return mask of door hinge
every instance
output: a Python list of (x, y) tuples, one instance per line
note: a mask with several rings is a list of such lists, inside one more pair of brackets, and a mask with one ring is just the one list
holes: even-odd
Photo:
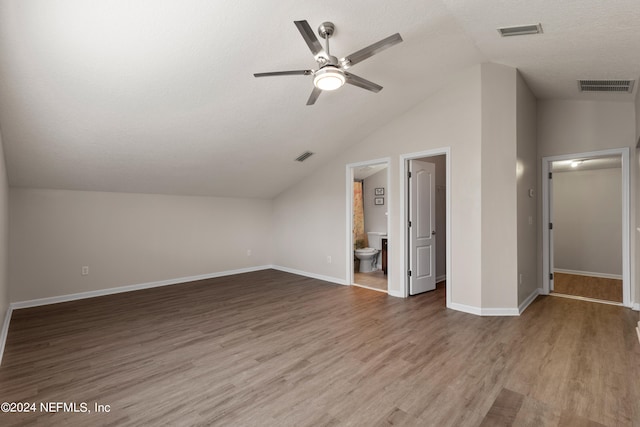
[(411, 277), (412, 275), (412, 273), (410, 269), (408, 272), (408, 276)]
[(549, 280), (553, 280), (553, 273), (550, 273), (549, 276)]
[(548, 175), (548, 179), (552, 179), (552, 172), (549, 172)]
[(408, 227), (411, 228), (412, 226), (412, 222), (410, 221), (408, 221)]
[(412, 176), (411, 172), (409, 170), (408, 174), (408, 178), (411, 178)]
[(549, 223), (549, 229), (552, 230), (553, 230), (553, 223)]

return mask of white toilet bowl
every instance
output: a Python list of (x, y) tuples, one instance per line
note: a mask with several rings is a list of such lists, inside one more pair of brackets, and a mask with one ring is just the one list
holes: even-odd
[(360, 261), (359, 273), (366, 273), (371, 272), (375, 270), (375, 266), (377, 259), (378, 250), (373, 248), (365, 248), (361, 249), (355, 249), (355, 255)]

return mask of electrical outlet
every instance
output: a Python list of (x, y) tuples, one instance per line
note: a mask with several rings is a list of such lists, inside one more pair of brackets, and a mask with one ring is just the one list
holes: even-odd
[(522, 284), (523, 282), (523, 275), (521, 272), (519, 275), (519, 284)]
[(528, 220), (529, 225), (533, 225), (533, 219), (531, 215), (530, 217), (529, 215)]
[(252, 254), (252, 253), (251, 249), (248, 249), (247, 252), (247, 256), (251, 256)]
[(330, 264), (332, 263), (332, 258), (331, 256), (327, 256), (327, 263)]
[(81, 273), (82, 276), (85, 276), (89, 274), (89, 267), (87, 266), (82, 266)]

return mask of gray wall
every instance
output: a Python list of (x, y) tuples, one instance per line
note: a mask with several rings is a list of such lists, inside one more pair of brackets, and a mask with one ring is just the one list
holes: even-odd
[(482, 168), (481, 180), (482, 204), (481, 216), (482, 220), (482, 307), (513, 307), (518, 305), (517, 286), (517, 188), (516, 171), (517, 125), (516, 114), (517, 108), (516, 69), (496, 64), (483, 64), (482, 71), (482, 152), (481, 156)]
[(553, 174), (553, 213), (554, 235), (554, 267), (561, 270), (622, 276), (622, 201), (621, 172), (620, 168), (581, 171), (557, 172)]
[[(11, 301), (14, 302), (199, 275), (272, 264), (271, 244), (272, 202), (268, 200), (176, 196), (141, 194), (52, 190), (19, 189), (11, 188), (10, 193), (10, 265)], [(81, 266), (89, 266), (89, 275), (81, 276)], [(247, 256), (249, 248), (253, 254)]]
[[(537, 126), (536, 113), (537, 101), (518, 72), (517, 81), (517, 165), (516, 173), (517, 179), (517, 235), (518, 247), (517, 251), (518, 263), (518, 305), (522, 304), (539, 287), (540, 281), (540, 273), (537, 267), (537, 245), (538, 231), (537, 200), (540, 194), (539, 189), (539, 181), (537, 173)], [(533, 198), (529, 194), (529, 189), (533, 189)]]
[[(363, 186), (364, 223), (365, 232), (387, 232), (387, 214), (388, 202), (387, 195), (388, 191), (387, 180), (387, 169), (384, 169), (364, 179)], [(384, 201), (384, 205), (375, 205), (374, 200), (375, 196), (374, 191), (375, 188), (384, 188)]]

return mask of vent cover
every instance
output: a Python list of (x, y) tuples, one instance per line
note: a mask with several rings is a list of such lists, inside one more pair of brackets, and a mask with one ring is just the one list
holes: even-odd
[(304, 161), (313, 155), (314, 153), (307, 151), (306, 151), (296, 158), (295, 160), (299, 162), (303, 162)]
[(530, 35), (535, 34), (539, 34), (543, 33), (543, 31), (540, 23), (536, 24), (518, 26), (506, 27), (498, 28), (497, 30), (501, 36), (505, 37), (509, 36)]
[(621, 92), (632, 93), (635, 80), (580, 80), (578, 81), (580, 92)]

